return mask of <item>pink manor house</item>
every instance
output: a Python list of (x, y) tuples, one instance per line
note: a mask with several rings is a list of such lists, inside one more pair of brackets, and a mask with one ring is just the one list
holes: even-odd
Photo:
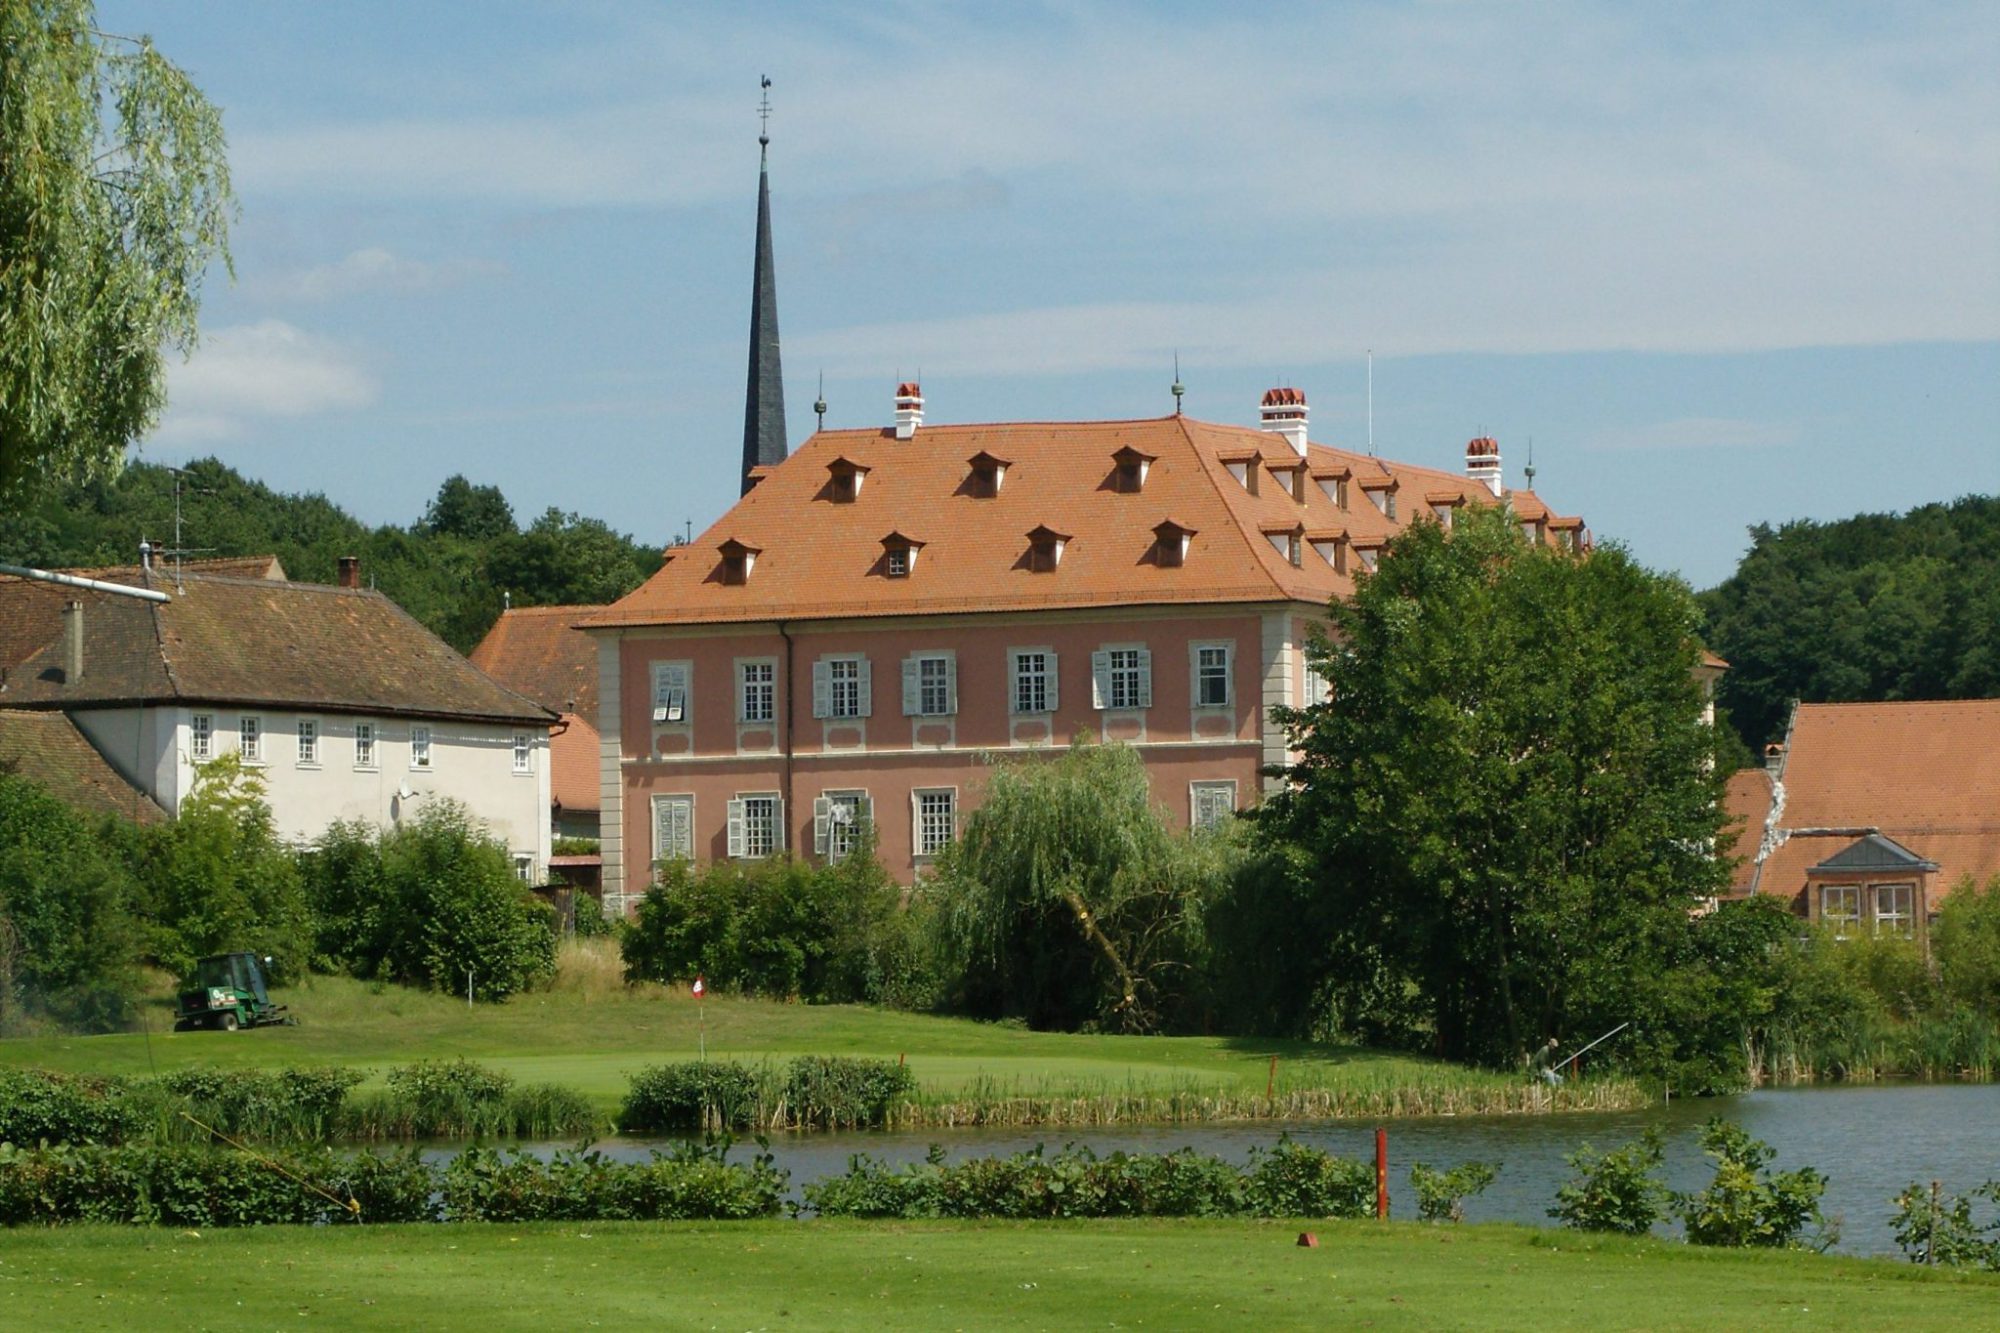
[(1504, 489), (1498, 445), (1473, 439), (1461, 475), (1309, 443), (1305, 395), (1287, 387), (1264, 394), (1258, 429), (1172, 417), (1126, 421), (925, 426), (919, 386), (906, 382), (897, 391), (891, 427), (820, 431), (778, 463), (756, 463), (747, 438), (744, 498), (633, 594), (579, 622), (598, 641), (603, 883), (606, 911), (629, 910), (665, 858), (841, 857), (864, 819), (874, 827), (882, 863), (906, 883), (951, 839), (980, 797), (992, 761), (1060, 750), (1082, 737), (1137, 746), (1158, 804), (1183, 824), (1209, 824), (1262, 797), (1262, 769), (1287, 757), (1268, 710), (1319, 696), (1302, 651), (1315, 624), (1404, 523), (1450, 522), (1462, 506), (1507, 502), (1530, 540), (1580, 547), (1588, 541), (1580, 518), (1555, 516), (1531, 491)]

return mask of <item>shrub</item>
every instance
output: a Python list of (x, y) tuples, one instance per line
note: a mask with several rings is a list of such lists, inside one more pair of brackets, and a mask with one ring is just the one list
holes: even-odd
[(1588, 1143), (1564, 1160), (1579, 1174), (1558, 1188), (1557, 1203), (1548, 1213), (1574, 1229), (1638, 1235), (1646, 1233), (1661, 1217), (1670, 1192), (1655, 1174), (1663, 1162), (1663, 1143), (1658, 1129), (1648, 1129), (1641, 1138), (1619, 1149), (1599, 1155)]
[(169, 1072), (158, 1079), (160, 1088), (186, 1103), (169, 1111), (184, 1110), (204, 1125), (232, 1136), (279, 1142), (320, 1142), (336, 1134), (348, 1091), (364, 1077), (358, 1071), (337, 1067), (291, 1068), (274, 1071), (197, 1068)]
[(1936, 1181), (1927, 1187), (1914, 1181), (1893, 1199), (1898, 1209), (1890, 1222), (1899, 1247), (1914, 1264), (1976, 1267), (2000, 1273), (2000, 1215), (1982, 1223), (1974, 1214), (1975, 1204), (1981, 1200), (2000, 1205), (2000, 1181), (1990, 1181), (1962, 1196), (1942, 1194)]
[(1799, 1245), (1808, 1225), (1815, 1227), (1815, 1248), (1824, 1249), (1833, 1242), (1818, 1205), (1826, 1184), (1825, 1177), (1810, 1167), (1773, 1175), (1766, 1169), (1775, 1152), (1734, 1124), (1718, 1118), (1710, 1121), (1701, 1132), (1701, 1145), (1716, 1164), (1715, 1176), (1703, 1192), (1676, 1196), (1675, 1209), (1683, 1220), (1690, 1243), (1712, 1246), (1789, 1248)]
[(93, 1143), (114, 1144), (131, 1137), (143, 1127), (143, 1119), (128, 1096), (130, 1085), (120, 1078), (81, 1076), (30, 1070), (0, 1070), (0, 1142), (23, 1147)]
[(1932, 945), (1943, 989), (1952, 1000), (1991, 1018), (2000, 1017), (2000, 876), (1993, 877), (1982, 890), (1967, 876), (1945, 898), (1932, 933)]
[(905, 1065), (881, 1060), (811, 1056), (795, 1058), (788, 1067), (784, 1085), (784, 1112), (789, 1122), (801, 1128), (859, 1128), (885, 1125), (895, 1104), (915, 1097), (915, 1077)]
[(730, 1220), (777, 1215), (789, 1174), (775, 1166), (769, 1154), (761, 1151), (747, 1167), (727, 1163), (728, 1143), (714, 1145), (685, 1144), (669, 1154), (654, 1153), (647, 1163), (617, 1164), (592, 1151), (564, 1150), (545, 1162), (521, 1151), (504, 1155), (476, 1147), (461, 1154), (443, 1169), (440, 1179), (443, 1218), (450, 1221), (625, 1220)]
[(618, 1119), (619, 1129), (626, 1133), (719, 1130), (752, 1126), (762, 1102), (759, 1073), (738, 1063), (702, 1061), (648, 1067), (633, 1074)]
[(1247, 1184), (1249, 1210), (1256, 1216), (1361, 1218), (1372, 1215), (1375, 1205), (1375, 1178), (1373, 1168), (1366, 1162), (1343, 1158), (1282, 1138), (1272, 1149), (1253, 1149)]
[(509, 1074), (462, 1059), (452, 1061), (420, 1062), (390, 1071), (385, 1092), (355, 1100), (342, 1120), (341, 1131), (345, 1136), (361, 1139), (596, 1136), (603, 1128), (603, 1119), (582, 1093), (554, 1084), (515, 1085)]
[(108, 1031), (124, 1022), (137, 985), (135, 967), (140, 943), (131, 912), (137, 885), (120, 859), (82, 816), (30, 781), (0, 770), (0, 826), (8, 835), (0, 843), (0, 1034), (13, 1030), (31, 1013), (88, 1031)]
[(1423, 1163), (1412, 1164), (1410, 1180), (1418, 1201), (1420, 1219), (1426, 1221), (1460, 1223), (1464, 1221), (1464, 1201), (1484, 1191), (1497, 1178), (1498, 1168), (1495, 1164), (1474, 1161), (1440, 1172)]

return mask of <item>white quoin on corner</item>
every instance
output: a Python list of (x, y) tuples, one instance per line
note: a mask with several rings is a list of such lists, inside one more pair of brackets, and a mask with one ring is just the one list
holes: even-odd
[(897, 389), (895, 399), (895, 437), (900, 440), (912, 439), (923, 420), (923, 399), (918, 382), (902, 382)]
[(1466, 450), (1466, 469), (1469, 478), (1484, 485), (1496, 498), (1502, 494), (1502, 463), (1500, 450), (1496, 440), (1483, 436), (1469, 441)]
[(1283, 386), (1266, 391), (1260, 403), (1260, 424), (1263, 429), (1283, 435), (1299, 457), (1306, 457), (1308, 449), (1307, 429), (1308, 417), (1307, 400), (1302, 390)]

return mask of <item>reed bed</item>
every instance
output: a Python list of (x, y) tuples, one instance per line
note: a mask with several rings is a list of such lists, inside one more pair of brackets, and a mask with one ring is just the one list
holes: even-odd
[(1873, 1083), (1882, 1081), (1991, 1082), (2000, 1068), (2000, 1027), (1978, 1013), (1963, 1011), (1940, 1016), (1891, 1021), (1863, 1012), (1808, 1030), (1789, 1025), (1747, 1035), (1744, 1044), (1745, 1067), (1752, 1086), (1792, 1086), (1822, 1083)]

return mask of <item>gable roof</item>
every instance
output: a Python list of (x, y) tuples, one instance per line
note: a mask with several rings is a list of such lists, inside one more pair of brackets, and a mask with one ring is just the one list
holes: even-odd
[(1872, 832), (1858, 839), (1842, 850), (1809, 868), (1808, 874), (1874, 872), (1878, 871), (1919, 873), (1937, 870), (1937, 865), (1891, 839)]
[(470, 655), (471, 663), (497, 681), (555, 712), (595, 717), (598, 709), (598, 647), (592, 638), (574, 628), (576, 621), (600, 608), (570, 605), (506, 609)]
[[(62, 605), (76, 595), (74, 588), (14, 575), (0, 575), (0, 646), (0, 668), (13, 666), (36, 652), (60, 632)], [(286, 573), (276, 554), (186, 561), (180, 568), (183, 573), (286, 581)], [(137, 565), (92, 567), (65, 567), (52, 571), (105, 582), (138, 587), (146, 573)], [(158, 567), (158, 577), (172, 579), (172, 565)]]
[[(68, 680), (61, 627), (30, 656), (6, 668), (0, 683), (0, 702), (12, 707), (76, 709), (150, 703), (254, 704), (271, 707), (548, 724), (554, 714), (490, 679), (383, 595), (374, 590), (184, 573), (180, 579), (157, 570), (138, 572), (130, 582), (169, 594), (163, 604), (66, 587), (63, 599), (82, 602), (84, 670), (80, 679)], [(40, 597), (15, 583), (0, 587), (0, 621), (8, 618), (15, 600)]]
[[(1353, 591), (1352, 578), (1310, 551), (1297, 568), (1260, 533), (1268, 525), (1346, 528), (1356, 540), (1384, 540), (1401, 527), (1364, 499), (1343, 510), (1311, 481), (1299, 496), (1263, 474), (1254, 495), (1230, 470), (1292, 471), (1301, 461), (1283, 435), (1173, 416), (1131, 421), (925, 425), (904, 441), (891, 429), (821, 431), (775, 468), (699, 539), (670, 551), (667, 564), (639, 589), (581, 622), (583, 628), (1154, 604), (1299, 601), (1320, 605)], [(1316, 474), (1351, 471), (1358, 488), (1394, 482), (1492, 504), (1486, 486), (1465, 476), (1310, 444), (1305, 464)], [(899, 526), (921, 529), (930, 542), (908, 578), (875, 575), (882, 534)], [(1073, 535), (1056, 570), (1037, 570), (1024, 560), (1028, 531), (1039, 524)], [(1169, 516), (1195, 532), (1184, 560), (1175, 565), (1152, 559), (1156, 525)], [(868, 483), (852, 501), (832, 501), (825, 485), (831, 465), (841, 460), (870, 467)], [(970, 459), (981, 452), (1012, 460), (997, 496), (967, 485)], [(760, 549), (753, 572), (739, 584), (725, 581), (719, 545), (724, 536)], [(1115, 454), (1129, 449), (1152, 457), (1142, 487), (1120, 488)]]
[(1808, 872), (1855, 839), (1876, 832), (1938, 866), (1931, 893), (1934, 903), (1968, 875), (1981, 884), (2000, 873), (2000, 700), (1801, 704), (1795, 713), (1778, 782), (1759, 769), (1732, 776), (1726, 809), (1748, 823), (1737, 852), (1754, 858), (1773, 806), (1778, 843), (1761, 864), (1739, 868), (1739, 889), (1793, 894), (1802, 889)]
[(89, 814), (114, 814), (139, 823), (165, 822), (167, 813), (145, 793), (120, 776), (62, 712), (0, 709), (0, 771), (12, 772), (39, 785), (63, 802)]

